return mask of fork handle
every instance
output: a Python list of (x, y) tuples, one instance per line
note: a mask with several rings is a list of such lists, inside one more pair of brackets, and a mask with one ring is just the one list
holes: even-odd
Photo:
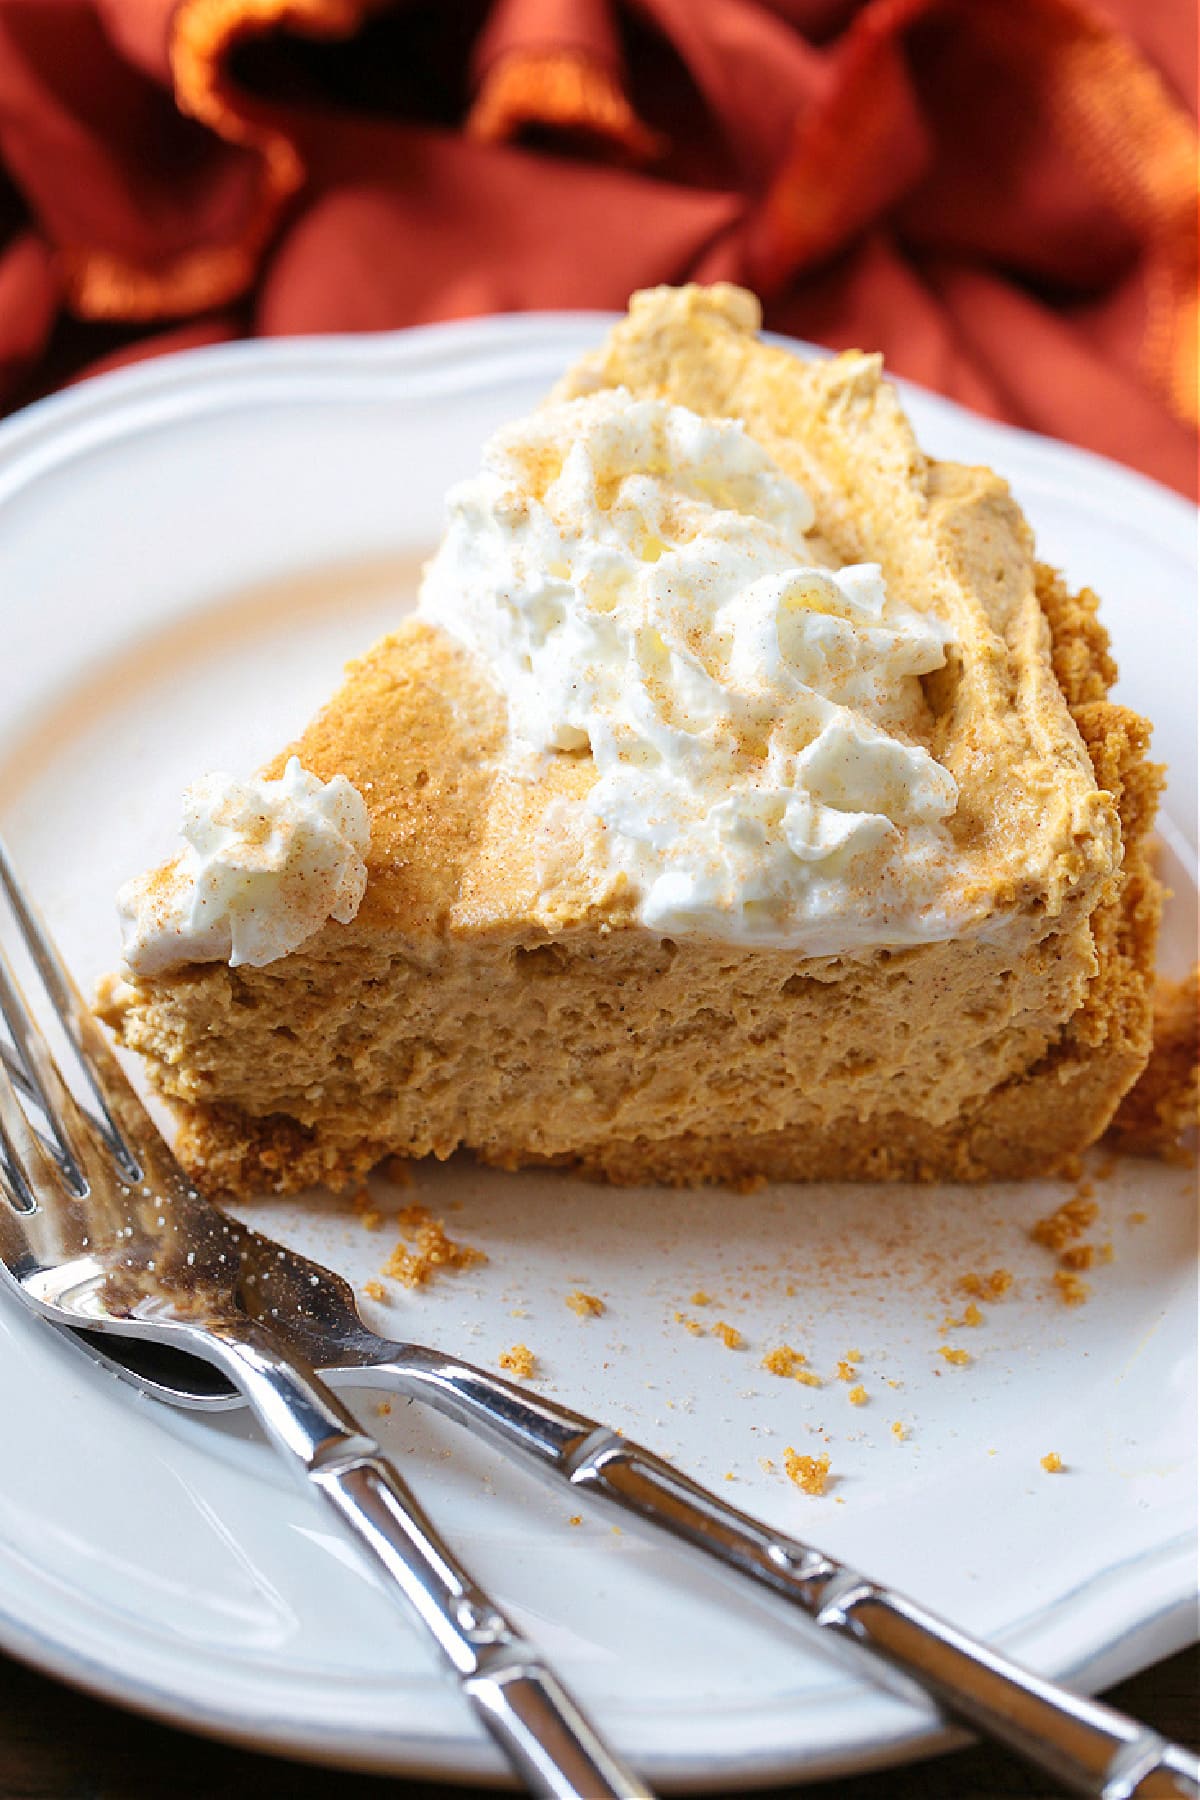
[(433, 1637), (465, 1697), (531, 1793), (549, 1800), (654, 1800), (651, 1791), (604, 1742), (534, 1647), (522, 1637), (450, 1550), (393, 1465), (318, 1376), (281, 1348), (264, 1327), (239, 1325), (205, 1335), (210, 1356), (215, 1335), (222, 1351), (222, 1366), (244, 1395), (273, 1445), (316, 1490)]
[(1072, 1693), (1005, 1658), (889, 1588), (873, 1582), (805, 1543), (775, 1532), (637, 1444), (544, 1396), (528, 1395), (492, 1374), (433, 1352), (397, 1345), (395, 1363), (372, 1370), (370, 1379), (399, 1378), (405, 1390), (534, 1464), (543, 1474), (609, 1503), (634, 1522), (666, 1534), (805, 1617), (835, 1643), (867, 1656), (875, 1679), (917, 1704), (933, 1701), (940, 1714), (1000, 1741), (1074, 1791), (1102, 1800), (1195, 1800), (1200, 1794), (1200, 1760), (1104, 1703)]

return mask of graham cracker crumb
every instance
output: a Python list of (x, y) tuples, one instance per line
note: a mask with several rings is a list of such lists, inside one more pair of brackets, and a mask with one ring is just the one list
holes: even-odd
[(1096, 1247), (1088, 1242), (1067, 1247), (1059, 1254), (1059, 1261), (1062, 1268), (1076, 1271), (1090, 1268), (1096, 1259)]
[(378, 1415), (384, 1417), (390, 1416), (392, 1409), (392, 1404), (390, 1400), (384, 1399), (377, 1403), (376, 1410)]
[(536, 1358), (527, 1345), (520, 1343), (513, 1345), (510, 1350), (502, 1352), (498, 1360), (501, 1368), (514, 1374), (521, 1379), (530, 1379), (535, 1372)]
[(705, 1291), (701, 1289), (697, 1289), (690, 1297), (690, 1304), (697, 1306), (705, 1306), (711, 1303), (711, 1296)]
[(1032, 1241), (1054, 1252), (1059, 1252), (1085, 1232), (1096, 1220), (1099, 1210), (1097, 1203), (1082, 1191), (1065, 1202), (1052, 1214), (1035, 1222), (1028, 1232)]
[(675, 1322), (681, 1324), (691, 1335), (703, 1335), (704, 1327), (697, 1321), (690, 1318), (681, 1311), (676, 1311), (673, 1315)]
[(906, 1439), (908, 1435), (907, 1429), (901, 1420), (897, 1419), (891, 1424), (891, 1432), (894, 1438), (898, 1441), (902, 1441)]
[(1108, 1140), (1127, 1153), (1170, 1161), (1186, 1160), (1180, 1141), (1185, 1130), (1197, 1125), (1200, 1103), (1200, 970), (1195, 969), (1183, 980), (1160, 979), (1156, 988), (1151, 1055), (1144, 1071), (1121, 1103), (1108, 1133)]
[(1089, 1286), (1073, 1273), (1062, 1270), (1056, 1270), (1052, 1279), (1062, 1301), (1066, 1306), (1076, 1306), (1086, 1303), (1091, 1291)]
[(803, 1493), (818, 1497), (826, 1492), (831, 1460), (827, 1451), (817, 1458), (799, 1453), (790, 1446), (785, 1449), (784, 1465), (787, 1476)]
[(1011, 1290), (1014, 1278), (1011, 1271), (1005, 1268), (997, 1268), (986, 1276), (972, 1270), (958, 1280), (959, 1291), (976, 1299), (1000, 1300)]
[(715, 1324), (712, 1329), (715, 1335), (720, 1338), (725, 1347), (732, 1350), (742, 1347), (744, 1341), (742, 1333), (735, 1327), (723, 1321)]
[(369, 1230), (379, 1229), (383, 1215), (374, 1205), (372, 1196), (367, 1188), (364, 1186), (359, 1188), (351, 1198), (351, 1207), (359, 1216), (364, 1227)]
[(850, 1389), (848, 1396), (850, 1403), (857, 1407), (866, 1404), (868, 1397), (864, 1386), (860, 1384)]
[(758, 1463), (763, 1472), (767, 1474), (772, 1474), (775, 1469), (775, 1463), (770, 1457), (759, 1457)]
[(1048, 1473), (1055, 1473), (1064, 1472), (1065, 1466), (1058, 1452), (1051, 1451), (1041, 1458), (1040, 1466)]
[(795, 1380), (805, 1386), (818, 1388), (823, 1385), (820, 1378), (803, 1366), (807, 1360), (804, 1354), (785, 1344), (771, 1351), (763, 1358), (762, 1366), (774, 1375)]
[(586, 1293), (581, 1290), (575, 1290), (566, 1296), (566, 1305), (581, 1318), (601, 1316), (606, 1310), (604, 1302), (597, 1296)]
[(386, 1301), (386, 1290), (380, 1281), (372, 1279), (363, 1284), (363, 1294), (370, 1299), (379, 1302)]
[(844, 1360), (838, 1360), (836, 1371), (836, 1378), (846, 1382), (853, 1382), (856, 1378), (858, 1372), (851, 1362)]
[(582, 1515), (574, 1514), (569, 1517), (568, 1524), (573, 1527), (581, 1526), (583, 1522)]
[(427, 1284), (438, 1270), (460, 1271), (489, 1261), (482, 1249), (454, 1241), (446, 1233), (443, 1221), (432, 1218), (425, 1206), (413, 1205), (400, 1210), (396, 1221), (401, 1230), (415, 1232), (415, 1246), (411, 1248), (399, 1241), (380, 1272), (414, 1288)]
[(956, 1348), (944, 1344), (939, 1347), (939, 1354), (950, 1364), (957, 1366), (965, 1366), (971, 1362), (971, 1354), (964, 1349)]

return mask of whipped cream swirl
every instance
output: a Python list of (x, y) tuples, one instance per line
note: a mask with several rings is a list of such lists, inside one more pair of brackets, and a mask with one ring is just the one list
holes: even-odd
[(942, 823), (957, 805), (956, 782), (918, 740), (926, 709), (918, 677), (943, 665), (950, 633), (938, 619), (890, 597), (877, 564), (827, 568), (809, 534), (815, 517), (808, 495), (736, 421), (702, 418), (688, 409), (612, 389), (546, 408), (498, 433), (485, 449), (482, 472), (449, 492), (447, 535), (425, 574), (419, 610), (480, 656), (507, 697), (510, 746), (515, 758), (590, 754), (598, 774), (587, 803), (603, 827), (604, 855), (635, 885), (640, 918), (652, 929), (794, 945), (813, 955), (946, 935), (950, 927), (937, 898), (949, 843)]
[(291, 757), (278, 781), (210, 773), (185, 790), (182, 831), (187, 847), (165, 868), (126, 883), (117, 895), (124, 963), (135, 974), (152, 975), (187, 962), (213, 961), (263, 966), (297, 949), (330, 918), (346, 924), (356, 916), (368, 879), (364, 858), (371, 832), (364, 797), (342, 774), (325, 783)]

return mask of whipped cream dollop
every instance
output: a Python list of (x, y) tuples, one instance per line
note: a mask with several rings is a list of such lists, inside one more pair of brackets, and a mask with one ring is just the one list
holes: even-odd
[(481, 658), (507, 698), (510, 751), (516, 764), (555, 755), (591, 755), (598, 775), (586, 802), (601, 825), (605, 857), (635, 885), (639, 917), (653, 929), (795, 945), (812, 955), (947, 936), (953, 927), (943, 904), (950, 844), (943, 822), (956, 808), (957, 783), (918, 740), (926, 709), (918, 677), (943, 665), (951, 633), (939, 619), (890, 597), (877, 564), (826, 567), (810, 534), (815, 515), (807, 494), (740, 425), (616, 388), (545, 408), (492, 437), (479, 475), (450, 490), (446, 537), (426, 571), (418, 609)]
[(298, 948), (330, 918), (346, 924), (356, 916), (367, 883), (365, 855), (371, 834), (363, 795), (341, 774), (326, 782), (304, 769), (293, 755), (279, 779), (243, 778), (212, 772), (188, 788), (184, 794), (182, 832), (187, 845), (170, 865), (124, 884), (117, 896), (124, 962), (132, 973), (150, 975), (186, 962), (213, 961), (264, 966)]

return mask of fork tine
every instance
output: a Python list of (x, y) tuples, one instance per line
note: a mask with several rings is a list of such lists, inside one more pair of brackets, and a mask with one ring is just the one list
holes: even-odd
[(0, 1042), (0, 1062), (17, 1091), (26, 1099), (36, 1103), (36, 1091), (26, 1075), (15, 1053), (4, 1043)]
[[(92, 1015), (83, 1000), (48, 931), (18, 879), (8, 848), (0, 835), (0, 882), (25, 944), (60, 1023), (83, 1070), (99, 1115), (90, 1121), (128, 1180), (139, 1182), (144, 1178), (141, 1161), (131, 1148), (116, 1116), (116, 1110), (143, 1127), (150, 1142), (158, 1135)], [(26, 1065), (26, 1071), (37, 1086), (37, 1072)], [(20, 1002), (27, 1019), (29, 1010)]]
[[(12, 1038), (17, 1060), (51, 1133), (50, 1153), (65, 1183), (76, 1196), (84, 1196), (90, 1190), (66, 1119), (77, 1109), (53, 1062), (47, 1045), (29, 1009), (7, 959), (0, 948), (0, 1014)], [(5, 1171), (14, 1180), (18, 1160), (10, 1129), (11, 1106), (19, 1104), (14, 1093), (6, 1094), (10, 1121), (0, 1118), (5, 1137)]]
[[(37, 1195), (40, 1182), (45, 1189), (53, 1181), (52, 1168), (66, 1179), (53, 1146), (45, 1140), (28, 1119), (17, 1097), (15, 1080), (11, 1073), (11, 1060), (5, 1057), (0, 1073), (0, 1192), (20, 1215), (29, 1215), (41, 1210)], [(88, 1191), (85, 1183), (83, 1193)]]

